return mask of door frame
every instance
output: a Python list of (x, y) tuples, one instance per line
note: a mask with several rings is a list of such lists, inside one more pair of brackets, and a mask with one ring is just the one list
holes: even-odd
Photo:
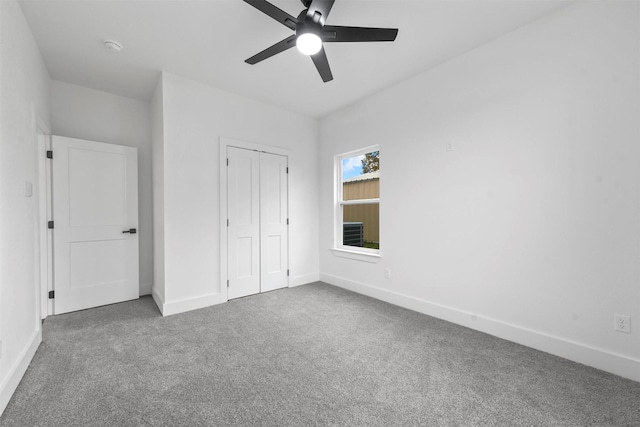
[[(37, 208), (35, 213), (36, 221), (36, 246), (38, 255), (37, 259), (38, 265), (37, 269), (36, 286), (39, 298), (38, 304), (39, 308), (39, 325), (47, 316), (54, 315), (54, 300), (49, 298), (49, 292), (54, 290), (54, 264), (53, 230), (48, 228), (48, 221), (53, 221), (53, 182), (52, 163), (46, 155), (48, 150), (52, 150), (52, 140), (54, 136), (48, 126), (41, 118), (37, 116), (34, 128), (36, 164), (37, 200)], [(121, 145), (130, 149), (130, 146)]]
[(51, 217), (52, 202), (51, 197), (51, 166), (46, 156), (46, 151), (51, 150), (51, 131), (47, 124), (38, 116), (35, 125), (35, 144), (37, 192), (36, 229), (38, 256), (38, 266), (37, 270), (39, 285), (39, 316), (41, 321), (53, 313), (53, 302), (48, 297), (48, 292), (53, 289), (53, 262), (52, 234), (47, 226), (47, 222)]
[[(228, 290), (227, 286), (228, 270), (228, 244), (227, 221), (227, 199), (228, 195), (227, 186), (227, 148), (232, 147), (279, 155), (287, 157), (287, 163), (289, 168), (291, 168), (292, 162), (292, 150), (256, 143), (220, 136), (219, 166), (220, 174), (220, 210), (219, 214), (220, 260), (220, 293), (222, 302), (228, 301)], [(287, 185), (287, 209), (290, 219), (291, 182), (292, 184), (291, 175), (289, 173)], [(290, 228), (287, 237), (287, 259), (290, 260)]]

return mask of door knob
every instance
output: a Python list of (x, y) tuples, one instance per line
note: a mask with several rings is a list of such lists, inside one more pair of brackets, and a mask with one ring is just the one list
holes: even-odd
[(136, 234), (137, 232), (138, 231), (134, 228), (131, 228), (131, 229), (123, 231), (122, 233), (124, 234), (125, 233)]

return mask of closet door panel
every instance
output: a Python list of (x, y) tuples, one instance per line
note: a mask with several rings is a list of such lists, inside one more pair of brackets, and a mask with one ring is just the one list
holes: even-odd
[(282, 288), (288, 286), (288, 215), (287, 208), (288, 204), (287, 157), (268, 153), (260, 153), (260, 202), (261, 282), (261, 292)]
[(230, 147), (227, 152), (228, 158), (227, 174), (228, 178), (228, 255), (228, 300), (244, 296), (260, 293), (260, 163), (260, 157), (258, 152)]

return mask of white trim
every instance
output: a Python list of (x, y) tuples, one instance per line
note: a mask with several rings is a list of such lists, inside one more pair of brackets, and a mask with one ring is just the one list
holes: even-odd
[(342, 153), (341, 153), (335, 157), (345, 158), (352, 157), (376, 151), (379, 151), (380, 144), (376, 144), (374, 145), (373, 145), (357, 149)]
[(291, 277), (289, 283), (289, 287), (294, 287), (303, 285), (319, 281), (320, 273), (311, 273), (303, 275)]
[(153, 285), (151, 295), (153, 299), (161, 313), (162, 314), (163, 314), (164, 302), (164, 300), (159, 293), (157, 288)]
[(42, 341), (42, 331), (41, 329), (34, 332), (28, 343), (22, 351), (17, 360), (11, 368), (4, 380), (0, 385), (0, 416), (2, 414), (23, 377), (40, 344)]
[(50, 149), (50, 139), (51, 131), (49, 125), (38, 113), (34, 101), (31, 105), (32, 112), (35, 159), (35, 191), (33, 195), (36, 208), (34, 215), (36, 241), (35, 246), (36, 250), (35, 257), (38, 267), (36, 271), (36, 289), (38, 313), (36, 319), (36, 329), (41, 329), (41, 320), (51, 313), (52, 303), (48, 298), (47, 292), (52, 285), (52, 271), (51, 266), (52, 252), (51, 248), (52, 240), (46, 224), (50, 214), (51, 202), (49, 195), (50, 187), (50, 165), (46, 158), (45, 151)]
[(334, 255), (340, 257), (360, 261), (372, 263), (377, 263), (380, 261), (381, 257), (380, 253), (377, 251), (373, 253), (364, 252), (366, 248), (361, 248), (358, 250), (353, 250), (343, 249), (347, 247), (339, 247), (337, 248), (332, 248), (331, 250)]
[[(220, 141), (221, 153), (225, 153), (226, 157), (226, 147), (230, 146), (244, 149), (275, 154), (287, 157), (291, 157), (291, 150), (252, 142), (245, 141), (227, 137), (221, 136)], [(225, 167), (226, 165), (226, 159), (225, 161)]]
[[(291, 150), (254, 143), (221, 136), (219, 147), (219, 164), (220, 198), (219, 202), (220, 208), (219, 236), (220, 246), (220, 294), (223, 302), (228, 301), (228, 289), (226, 285), (228, 276), (228, 263), (227, 220), (227, 147), (234, 147), (279, 155), (287, 157), (287, 164), (290, 169), (292, 167), (291, 158)], [(291, 212), (290, 206), (291, 180), (287, 177), (288, 192), (287, 203), (287, 212)], [(288, 247), (290, 248), (290, 233), (287, 233), (289, 241)], [(287, 258), (289, 263), (291, 253), (287, 253)], [(291, 286), (291, 278), (289, 278), (287, 287)]]
[(38, 119), (37, 139), (36, 144), (37, 178), (37, 202), (38, 206), (37, 219), (38, 248), (39, 274), (40, 314), (39, 312), (40, 319), (44, 319), (49, 315), (53, 313), (53, 301), (48, 299), (48, 291), (53, 289), (52, 252), (52, 233), (47, 226), (47, 222), (51, 217), (51, 167), (50, 163), (46, 157), (46, 151), (51, 149), (51, 141), (50, 132), (45, 123)]
[(633, 380), (640, 381), (640, 360), (566, 339), (487, 317), (431, 302), (396, 292), (391, 291), (329, 274), (321, 273), (319, 278), (324, 282), (396, 305), (457, 324), (558, 356)]
[(343, 206), (355, 205), (368, 204), (377, 204), (381, 203), (379, 198), (375, 198), (373, 199), (356, 199), (344, 201), (340, 201), (340, 204)]
[[(349, 205), (376, 204), (380, 205), (380, 197), (373, 199), (362, 199), (343, 201), (343, 194), (342, 165), (344, 159), (381, 150), (379, 145), (373, 145), (367, 147), (339, 154), (334, 156), (334, 241), (331, 249), (334, 255), (345, 258), (368, 262), (378, 262), (381, 253), (379, 249), (361, 248), (343, 245), (344, 220), (343, 215), (343, 207)], [(378, 180), (380, 176), (380, 171), (378, 171)]]
[(223, 295), (219, 293), (202, 295), (197, 297), (186, 298), (174, 301), (164, 302), (154, 288), (152, 296), (163, 316), (168, 316), (207, 307), (225, 302), (227, 302)]
[(220, 210), (219, 217), (220, 267), (220, 292), (225, 301), (228, 301), (228, 289), (227, 285), (228, 271), (228, 243), (227, 222), (228, 210), (227, 205), (228, 193), (227, 188), (228, 184), (227, 169), (227, 148), (231, 143), (232, 140), (226, 141), (224, 137), (220, 137), (220, 142), (219, 146), (220, 150), (219, 159), (219, 176), (220, 186), (219, 191), (220, 195), (219, 202)]

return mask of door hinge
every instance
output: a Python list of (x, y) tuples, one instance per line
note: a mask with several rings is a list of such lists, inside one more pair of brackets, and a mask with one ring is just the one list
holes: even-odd
[(226, 161), (226, 165), (229, 166), (229, 160), (227, 157)]
[(54, 221), (48, 221), (47, 225), (48, 229), (54, 229)]
[(286, 172), (288, 175), (289, 171), (289, 167), (286, 167)]
[(55, 291), (49, 291), (48, 294), (48, 299), (54, 299), (55, 297)]
[(53, 151), (51, 150), (47, 150), (46, 153), (46, 158), (51, 159), (53, 158)]
[(286, 223), (288, 226), (289, 224), (289, 218), (287, 218)]
[(227, 227), (229, 227), (229, 219), (227, 219)]
[(227, 286), (229, 289), (229, 280), (227, 280)]

